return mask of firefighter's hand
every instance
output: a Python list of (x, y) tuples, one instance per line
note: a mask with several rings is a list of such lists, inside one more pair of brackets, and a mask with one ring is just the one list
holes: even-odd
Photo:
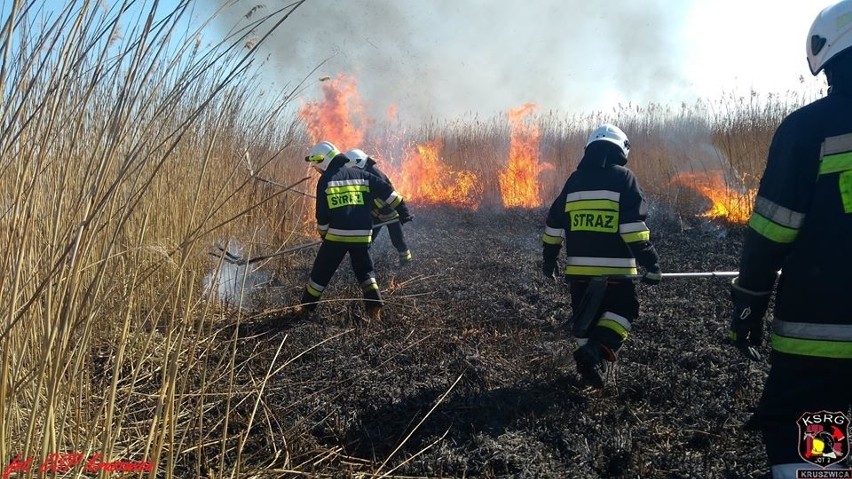
[(400, 218), (400, 224), (404, 224), (412, 221), (414, 217), (413, 215), (408, 214), (406, 215), (401, 215)]
[(733, 305), (731, 322), (729, 330), (729, 338), (745, 357), (758, 362), (762, 357), (757, 349), (763, 342), (764, 316), (767, 310), (770, 297), (770, 292), (760, 293), (751, 291), (738, 286), (736, 277), (732, 282), (730, 291)]
[(542, 265), (542, 271), (545, 277), (551, 280), (556, 280), (557, 263), (549, 261), (544, 261)]
[(650, 285), (656, 285), (660, 283), (662, 279), (662, 274), (659, 266), (655, 266), (646, 270), (641, 279), (641, 282)]

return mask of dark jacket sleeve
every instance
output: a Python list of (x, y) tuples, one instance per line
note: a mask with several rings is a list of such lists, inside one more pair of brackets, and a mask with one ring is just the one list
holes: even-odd
[(788, 117), (781, 124), (776, 131), (770, 146), (767, 162), (760, 184), (741, 255), (739, 277), (736, 283), (742, 288), (755, 292), (767, 292), (773, 289), (777, 274), (792, 246), (804, 217), (809, 208), (817, 175), (818, 161), (804, 166), (802, 161), (819, 153), (807, 151), (799, 140), (803, 126), (797, 125), (795, 119)]
[(315, 217), (318, 225), (327, 227), (330, 221), (330, 211), (329, 209), (325, 191), (327, 182), (320, 179), (317, 184), (315, 193), (316, 199)]
[(566, 216), (564, 210), (566, 197), (568, 188), (567, 183), (549, 208), (548, 214), (545, 223), (545, 230), (542, 236), (543, 248), (543, 261), (546, 263), (555, 263), (562, 247), (563, 239), (567, 233), (565, 222)]
[(660, 271), (659, 257), (650, 239), (650, 231), (645, 222), (647, 215), (647, 203), (637, 180), (630, 170), (625, 169), (626, 173), (626, 184), (620, 204), (619, 223), (619, 232), (622, 238), (629, 248), (636, 259), (638, 264), (648, 271)]
[(370, 189), (373, 194), (374, 198), (386, 205), (394, 209), (403, 217), (411, 216), (402, 196), (387, 182), (377, 175), (371, 173), (368, 174), (370, 185)]

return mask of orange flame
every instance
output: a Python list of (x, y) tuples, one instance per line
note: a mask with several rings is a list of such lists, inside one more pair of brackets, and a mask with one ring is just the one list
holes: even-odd
[(706, 217), (724, 219), (732, 223), (746, 223), (749, 219), (752, 211), (752, 207), (756, 194), (756, 190), (749, 189), (744, 192), (735, 191), (730, 183), (725, 181), (725, 176), (721, 170), (714, 170), (702, 173), (696, 172), (691, 173), (687, 172), (680, 173), (671, 181), (688, 186), (698, 191), (711, 201), (710, 209), (700, 215)]
[(466, 170), (456, 171), (452, 169), (442, 161), (440, 154), (443, 144), (443, 140), (439, 139), (417, 145), (413, 151), (407, 151), (403, 160), (401, 176), (395, 184), (404, 197), (420, 203), (442, 203), (468, 207), (478, 208), (482, 197), (483, 189), (475, 174)]
[(543, 168), (538, 161), (539, 154), (538, 145), (540, 134), (538, 127), (525, 121), (526, 117), (535, 110), (536, 104), (528, 103), (516, 109), (510, 109), (507, 113), (511, 128), (508, 167), (498, 173), (498, 177), (503, 205), (509, 207), (536, 207), (541, 205), (540, 188), (538, 177)]
[(322, 87), (323, 97), (321, 101), (307, 103), (300, 108), (299, 116), (306, 126), (312, 141), (330, 141), (340, 148), (346, 149), (360, 147), (365, 137), (365, 132), (368, 122), (360, 96), (355, 79), (341, 74), (334, 78), (323, 82)]

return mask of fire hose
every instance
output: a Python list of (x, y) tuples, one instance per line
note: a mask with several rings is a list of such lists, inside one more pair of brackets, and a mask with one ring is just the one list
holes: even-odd
[[(626, 275), (598, 276), (589, 278), (587, 287), (578, 307), (573, 313), (570, 320), (573, 326), (572, 331), (575, 337), (587, 337), (589, 325), (595, 320), (606, 290), (608, 280), (631, 279), (641, 279), (644, 275), (636, 274)], [(705, 272), (662, 273), (662, 279), (699, 278), (733, 278), (739, 275), (739, 271), (712, 271)]]
[[(217, 245), (219, 252), (209, 252), (210, 255), (221, 259), (225, 262), (239, 266), (243, 266), (279, 256), (322, 244), (322, 240), (318, 240), (312, 242), (287, 248), (270, 254), (246, 258), (235, 255), (231, 253), (221, 246)], [(399, 222), (398, 217), (397, 219), (375, 224), (371, 227), (375, 228)]]

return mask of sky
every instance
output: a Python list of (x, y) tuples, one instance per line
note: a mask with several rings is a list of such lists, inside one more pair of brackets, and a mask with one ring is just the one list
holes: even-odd
[[(484, 117), (532, 102), (542, 111), (553, 110), (579, 114), (608, 110), (620, 104), (690, 103), (699, 98), (712, 100), (727, 94), (780, 93), (825, 85), (822, 76), (813, 79), (806, 64), (805, 39), (814, 16), (829, 3), (811, 0), (409, 0), (308, 0), (275, 32), (261, 54), (268, 57), (267, 87), (308, 78), (306, 95), (320, 95), (319, 77), (343, 74), (356, 78), (363, 101), (379, 116), (393, 104), (402, 118), (451, 118), (473, 113)], [(239, 0), (218, 25), (236, 22), (257, 2)], [(269, 0), (263, 10), (286, 4), (279, 0)]]
[[(300, 101), (310, 101), (321, 95), (321, 77), (344, 75), (355, 79), (363, 102), (375, 118), (384, 118), (392, 106), (402, 120), (415, 122), (475, 115), (483, 118), (533, 102), (542, 110), (581, 115), (610, 110), (618, 105), (658, 103), (677, 105), (755, 91), (761, 95), (824, 87), (824, 77), (812, 78), (805, 59), (805, 37), (816, 14), (831, 2), (808, 0), (307, 0), (258, 49), (258, 58), (266, 59), (258, 88), (275, 93), (306, 80)], [(229, 7), (204, 34), (206, 43), (213, 44), (236, 24), (247, 22), (246, 14), (261, 15), (290, 4), (295, 0), (227, 0)], [(225, 4), (225, 0), (195, 0), (199, 19)], [(162, 10), (169, 11), (177, 0), (160, 0)], [(44, 0), (46, 6), (63, 4), (61, 0)], [(4, 12), (12, 0), (2, 0)], [(139, 4), (149, 6), (152, 0), (139, 0)], [(116, 0), (99, 0), (112, 5)]]

